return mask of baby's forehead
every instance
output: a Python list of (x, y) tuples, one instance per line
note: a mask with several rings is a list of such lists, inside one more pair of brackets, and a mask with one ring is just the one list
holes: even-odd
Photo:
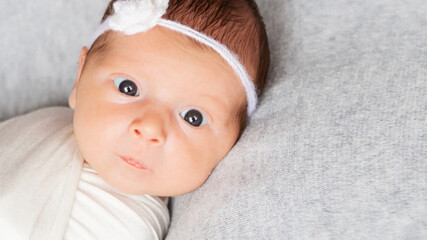
[[(137, 34), (143, 36), (141, 43), (135, 47), (142, 48), (150, 48), (153, 43), (158, 40), (153, 40), (153, 32), (160, 33), (165, 38), (169, 40), (169, 43), (164, 41), (162, 42), (178, 49), (182, 49), (188, 52), (191, 52), (195, 54), (201, 54), (205, 58), (215, 56), (217, 60), (227, 64), (220, 56), (218, 53), (208, 46), (184, 34), (164, 28), (160, 26), (157, 26), (147, 32)], [(109, 54), (116, 52), (120, 52), (127, 44), (123, 41), (123, 37), (128, 37), (121, 33), (113, 31), (108, 31), (103, 34), (94, 42), (89, 50), (88, 55), (91, 58), (95, 58), (99, 60), (105, 59)], [(136, 52), (129, 51), (128, 54), (136, 54)]]

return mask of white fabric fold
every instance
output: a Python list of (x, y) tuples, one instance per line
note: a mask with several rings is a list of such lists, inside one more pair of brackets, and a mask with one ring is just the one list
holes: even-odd
[(112, 239), (130, 240), (137, 239), (155, 239), (159, 240), (163, 239), (167, 231), (169, 224), (169, 212), (165, 203), (157, 197), (146, 195), (131, 195), (122, 193), (114, 189), (105, 182), (88, 164), (84, 164), (75, 199), (71, 213), (67, 229), (64, 236), (64, 240), (85, 239), (101, 239), (105, 240)]
[(72, 109), (59, 107), (40, 110), (0, 123), (0, 235), (0, 239), (61, 239), (67, 225), (82, 167), (83, 161), (74, 139), (72, 124)]

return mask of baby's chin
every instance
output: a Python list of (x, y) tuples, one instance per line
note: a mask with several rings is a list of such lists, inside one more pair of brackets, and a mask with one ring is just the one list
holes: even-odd
[(161, 186), (156, 187), (155, 184), (150, 184), (149, 189), (144, 186), (146, 184), (139, 184), (135, 183), (129, 184), (124, 184), (123, 182), (111, 181), (105, 181), (116, 190), (122, 193), (132, 195), (145, 195), (145, 194), (162, 198), (180, 196), (194, 191), (203, 185), (204, 181), (198, 184), (194, 184), (188, 185), (183, 184), (182, 186), (176, 187), (172, 184), (170, 185), (162, 183)]
[(123, 186), (115, 186), (112, 184), (108, 184), (113, 188), (121, 193), (131, 195), (147, 195), (154, 196), (162, 198), (173, 197), (183, 195), (187, 193), (189, 193), (197, 189), (199, 187), (197, 187), (193, 189), (189, 189), (184, 191), (150, 191), (133, 187)]

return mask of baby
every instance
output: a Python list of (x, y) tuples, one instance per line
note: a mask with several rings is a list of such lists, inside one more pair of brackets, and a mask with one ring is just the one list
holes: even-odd
[[(264, 25), (254, 0), (113, 0), (109, 4), (101, 23), (92, 40), (80, 53), (78, 74), (68, 102), (74, 112), (61, 108), (51, 108), (38, 111), (0, 123), (0, 135), (4, 136), (0, 143), (0, 159), (4, 167), (0, 172), (0, 207), (0, 238), (15, 239), (163, 239), (170, 221), (166, 206), (167, 197), (180, 195), (193, 191), (203, 184), (213, 169), (230, 150), (238, 139), (257, 104), (257, 97), (263, 90), (269, 64), (269, 49)], [(26, 132), (21, 138), (19, 132)]]

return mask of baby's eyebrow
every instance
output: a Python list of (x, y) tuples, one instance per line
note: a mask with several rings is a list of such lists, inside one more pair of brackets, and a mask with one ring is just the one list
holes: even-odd
[(212, 111), (216, 116), (220, 113), (224, 111), (220, 111), (226, 109), (228, 105), (227, 103), (220, 98), (213, 95), (207, 94), (205, 94), (199, 95), (204, 98), (209, 99), (209, 102), (215, 104), (213, 105), (217, 105), (214, 108), (210, 107), (206, 110), (209, 110), (210, 113)]

